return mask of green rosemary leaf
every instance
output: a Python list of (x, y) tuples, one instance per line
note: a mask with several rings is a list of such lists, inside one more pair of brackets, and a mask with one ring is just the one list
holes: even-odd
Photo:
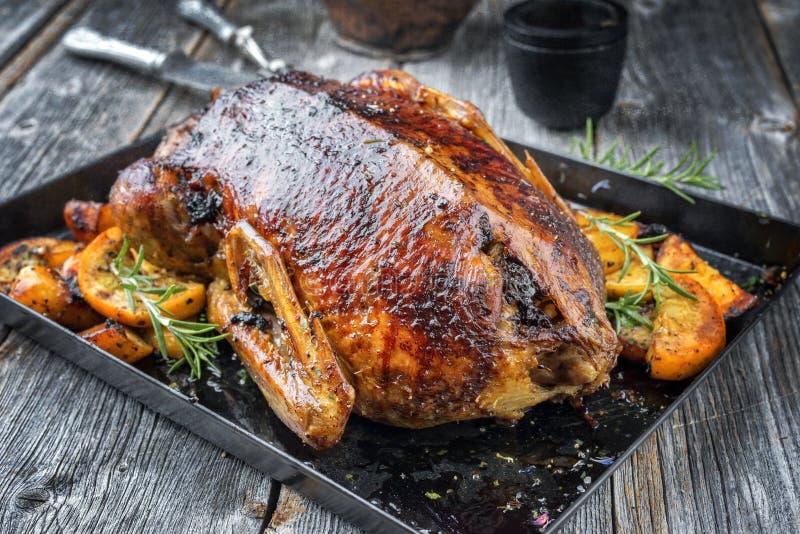
[(614, 165), (614, 156), (618, 145), (618, 141), (614, 141), (612, 144), (598, 161), (599, 164), (605, 164)]
[(740, 287), (746, 291), (752, 292), (765, 283), (763, 279), (755, 275), (751, 275), (746, 281), (740, 284), (739, 283)]
[[(585, 211), (580, 213), (590, 222), (590, 228), (595, 228), (609, 238), (624, 254), (624, 261), (617, 281), (621, 281), (630, 268), (631, 258), (635, 256), (647, 272), (647, 280), (644, 290), (639, 294), (632, 296), (633, 301), (625, 301), (629, 304), (638, 305), (648, 292), (652, 292), (657, 307), (661, 299), (661, 287), (666, 286), (685, 297), (696, 301), (695, 296), (680, 286), (673, 278), (671, 274), (689, 274), (695, 272), (668, 268), (660, 265), (647, 254), (641, 245), (653, 244), (662, 241), (667, 238), (669, 234), (662, 234), (655, 236), (643, 238), (631, 238), (614, 227), (621, 227), (630, 226), (641, 212), (635, 212), (616, 220), (608, 216), (597, 216)], [(622, 313), (618, 309), (616, 313)]]
[(594, 139), (593, 124), (591, 118), (588, 118), (586, 124), (586, 134), (585, 139), (581, 147), (581, 154), (584, 159), (591, 159), (592, 156)]
[(712, 190), (720, 190), (724, 188), (720, 183), (720, 179), (703, 173), (717, 154), (717, 150), (712, 150), (706, 157), (701, 157), (697, 143), (693, 142), (686, 151), (673, 166), (664, 171), (667, 166), (666, 161), (657, 157), (662, 147), (656, 146), (650, 149), (641, 157), (633, 162), (630, 158), (631, 147), (617, 139), (598, 157), (594, 155), (594, 126), (591, 119), (587, 119), (584, 139), (576, 137), (571, 141), (569, 153), (573, 153), (576, 146), (580, 155), (584, 160), (649, 179), (661, 185), (688, 202), (694, 203), (694, 198), (678, 188), (677, 184)]
[(130, 310), (133, 312), (135, 311), (135, 305), (134, 294), (132, 288), (123, 286), (123, 287), (126, 297), (127, 302)]
[(166, 341), (163, 331), (163, 327), (157, 316), (152, 308), (148, 307), (148, 311), (157, 341), (158, 346), (159, 350), (162, 355), (167, 355)]
[(171, 373), (184, 365), (188, 365), (193, 378), (201, 378), (204, 366), (220, 372), (212, 360), (218, 353), (216, 343), (226, 338), (228, 334), (216, 334), (219, 325), (202, 322), (187, 321), (175, 319), (172, 313), (160, 306), (173, 296), (186, 290), (184, 287), (173, 284), (166, 287), (155, 285), (155, 278), (140, 274), (144, 259), (144, 249), (140, 246), (132, 266), (126, 266), (125, 260), (130, 250), (130, 242), (126, 235), (119, 253), (110, 265), (111, 271), (117, 276), (120, 287), (125, 291), (126, 299), (131, 310), (135, 310), (137, 298), (145, 308), (154, 331), (159, 352), (166, 359), (167, 352), (165, 332), (172, 333), (180, 347), (183, 357), (172, 364), (167, 373)]
[(660, 178), (658, 181), (661, 185), (668, 189), (675, 194), (691, 204), (695, 204), (695, 200), (690, 196), (676, 187), (671, 181), (665, 178)]
[(642, 307), (640, 303), (645, 293), (632, 294), (629, 290), (623, 297), (617, 300), (606, 302), (606, 309), (612, 313), (616, 331), (618, 335), (622, 326), (631, 326), (637, 324), (642, 325), (652, 330), (653, 326), (649, 319), (642, 314)]
[(134, 265), (129, 272), (133, 275), (138, 275), (144, 260), (144, 248), (141, 244), (137, 253), (136, 260)]
[(651, 244), (655, 243), (660, 242), (666, 239), (670, 235), (665, 233), (666, 234), (661, 234), (654, 236), (643, 238), (631, 238), (631, 242), (641, 245), (644, 244)]
[(185, 358), (181, 358), (183, 359), (178, 360), (173, 364), (170, 367), (167, 372), (167, 374), (170, 374), (181, 367), (186, 364), (187, 360)]

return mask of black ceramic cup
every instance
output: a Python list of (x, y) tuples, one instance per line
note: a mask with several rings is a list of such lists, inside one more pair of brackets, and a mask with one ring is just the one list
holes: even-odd
[(504, 39), (509, 72), (516, 100), (520, 108), (528, 115), (545, 126), (558, 129), (570, 129), (582, 126), (589, 117), (597, 119), (611, 108), (618, 86), (626, 48), (627, 14), (623, 6), (608, 0), (529, 0), (508, 8), (504, 16)]

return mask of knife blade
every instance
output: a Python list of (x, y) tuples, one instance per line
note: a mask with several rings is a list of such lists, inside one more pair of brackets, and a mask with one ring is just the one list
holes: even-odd
[(257, 72), (239, 71), (219, 65), (195, 60), (186, 56), (183, 51), (177, 50), (166, 53), (138, 46), (106, 36), (87, 28), (75, 28), (65, 34), (62, 43), (68, 51), (79, 56), (112, 62), (153, 77), (195, 90), (207, 93), (219, 88), (235, 88), (255, 80), (261, 77)]
[(226, 88), (233, 88), (241, 86), (260, 78), (259, 74), (243, 71), (237, 71), (223, 66), (195, 60), (188, 57), (181, 51), (173, 51), (167, 55), (160, 71), (160, 77), (166, 81), (170, 81), (179, 85), (199, 90), (212, 91), (219, 87)]

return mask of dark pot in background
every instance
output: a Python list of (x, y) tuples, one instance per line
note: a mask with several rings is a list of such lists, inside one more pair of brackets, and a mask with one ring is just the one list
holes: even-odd
[(338, 34), (338, 44), (352, 52), (375, 57), (389, 57), (403, 61), (424, 59), (441, 51), (450, 43), (455, 32), (478, 0), (326, 0), (327, 10), (332, 23)]
[(609, 110), (613, 103), (619, 82), (626, 48), (627, 26), (627, 13), (622, 6), (607, 0), (530, 0), (511, 7), (504, 15), (504, 38), (507, 61), (516, 100), (520, 108), (537, 122), (556, 129), (570, 129), (582, 126), (588, 116), (595, 120)]

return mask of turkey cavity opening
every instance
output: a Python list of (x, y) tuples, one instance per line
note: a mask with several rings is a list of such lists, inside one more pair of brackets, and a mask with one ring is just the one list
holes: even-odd
[(484, 250), (501, 273), (503, 284), (503, 299), (512, 311), (511, 321), (515, 324), (521, 337), (540, 340), (549, 337), (554, 341), (552, 352), (541, 352), (536, 355), (538, 364), (530, 370), (530, 377), (534, 383), (544, 386), (569, 385), (578, 385), (590, 383), (596, 378), (597, 372), (582, 348), (570, 342), (568, 334), (563, 329), (563, 318), (557, 306), (534, 281), (528, 269), (500, 242), (492, 240)]

